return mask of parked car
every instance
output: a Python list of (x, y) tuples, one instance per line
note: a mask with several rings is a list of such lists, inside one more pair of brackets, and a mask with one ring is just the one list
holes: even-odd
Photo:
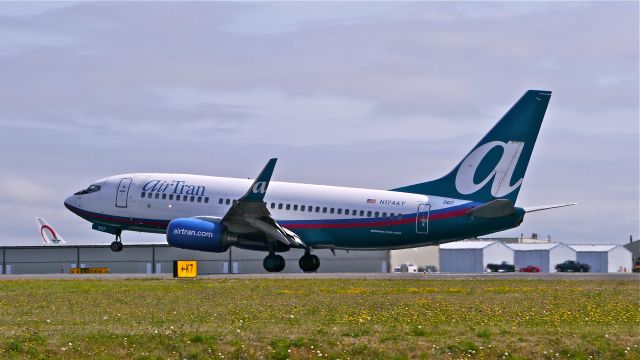
[(516, 266), (505, 261), (501, 262), (503, 263), (497, 264), (489, 264), (487, 265), (487, 269), (491, 272), (512, 272), (516, 271)]
[(640, 258), (638, 258), (635, 263), (632, 269), (632, 271), (636, 273), (640, 273)]
[(530, 265), (519, 269), (520, 272), (536, 272), (536, 273), (541, 271), (542, 270), (538, 267), (533, 265)]
[(405, 273), (405, 272), (412, 273), (416, 273), (418, 272), (418, 268), (415, 264), (409, 263), (405, 264), (401, 264), (400, 268), (400, 272)]
[(429, 273), (434, 273), (438, 272), (438, 268), (436, 266), (432, 265), (428, 265), (423, 268), (424, 272)]
[(559, 272), (589, 272), (591, 268), (592, 267), (588, 264), (579, 262), (571, 260), (568, 260), (564, 262), (555, 266), (555, 269)]

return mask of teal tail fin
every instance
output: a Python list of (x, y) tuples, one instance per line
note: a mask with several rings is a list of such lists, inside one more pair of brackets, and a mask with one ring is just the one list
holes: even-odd
[(393, 189), (395, 191), (447, 197), (482, 202), (486, 202), (498, 199), (507, 199), (515, 204), (551, 95), (551, 91), (533, 90), (528, 90), (518, 101), (452, 171), (440, 179)]

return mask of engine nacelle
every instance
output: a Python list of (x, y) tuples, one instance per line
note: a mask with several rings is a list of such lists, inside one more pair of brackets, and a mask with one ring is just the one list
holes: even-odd
[(223, 232), (223, 226), (217, 223), (191, 218), (179, 218), (171, 221), (168, 226), (166, 235), (168, 243), (172, 246), (185, 249), (213, 252), (223, 252), (227, 250), (230, 244), (226, 241)]

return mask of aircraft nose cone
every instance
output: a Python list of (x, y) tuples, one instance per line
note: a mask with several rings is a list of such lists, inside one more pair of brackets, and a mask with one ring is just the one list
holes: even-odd
[(67, 209), (71, 210), (71, 207), (74, 202), (74, 196), (69, 196), (64, 200), (64, 204)]

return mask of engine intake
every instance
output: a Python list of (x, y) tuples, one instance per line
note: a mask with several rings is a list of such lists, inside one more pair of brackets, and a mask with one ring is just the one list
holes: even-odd
[(179, 218), (171, 221), (168, 226), (166, 235), (169, 245), (179, 248), (186, 249), (213, 252), (224, 252), (228, 249), (229, 245), (228, 241), (225, 241), (225, 237), (223, 233), (223, 226), (219, 224), (203, 220), (190, 218)]

